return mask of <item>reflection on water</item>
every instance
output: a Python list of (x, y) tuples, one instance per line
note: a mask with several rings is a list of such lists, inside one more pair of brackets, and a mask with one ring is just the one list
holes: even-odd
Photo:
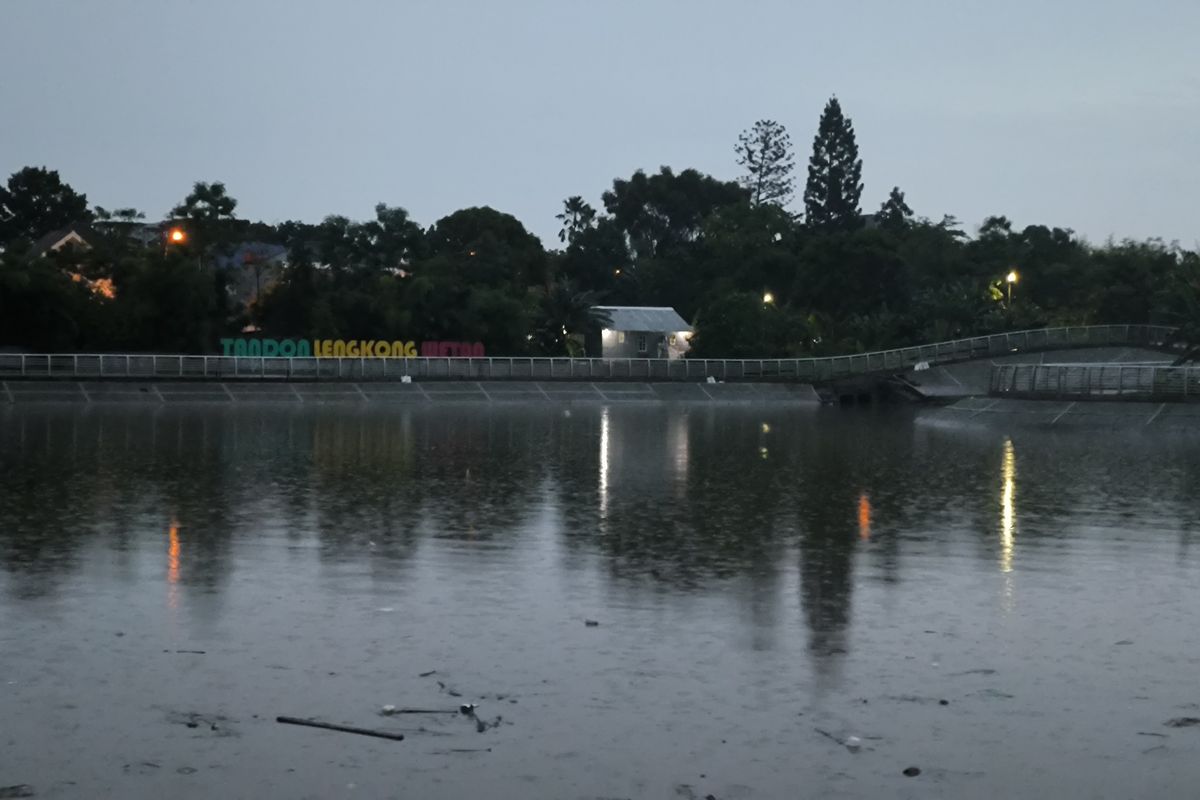
[[(98, 688), (95, 702), (132, 710), (107, 719), (156, 759), (155, 710), (182, 692), (192, 708), (224, 702), (269, 719), (304, 698), (304, 713), (360, 721), (382, 702), (445, 700), (414, 677), (427, 670), (479, 694), (512, 694), (514, 727), (493, 732), (506, 757), (473, 764), (505, 796), (578, 796), (578, 752), (605, 767), (594, 796), (670, 796), (718, 761), (731, 784), (714, 796), (736, 796), (742, 784), (774, 797), (795, 789), (792, 777), (764, 775), (754, 758), (782, 764), (804, 759), (818, 786), (833, 794), (849, 768), (811, 728), (877, 735), (888, 765), (961, 756), (965, 775), (976, 752), (1015, 766), (1063, 747), (1040, 739), (1047, 695), (1078, 709), (1104, 707), (1121, 664), (1109, 662), (1078, 682), (1052, 664), (1109, 640), (1139, 639), (1140, 696), (1157, 697), (1193, 664), (1185, 657), (1146, 662), (1157, 643), (1174, 653), (1200, 578), (1186, 543), (1199, 524), (1200, 448), (1187, 442), (1131, 438), (1114, 464), (1110, 440), (922, 428), (905, 416), (822, 409), (573, 408), (569, 414), (522, 408), (389, 409), (331, 406), (311, 408), (17, 408), (0, 411), (0, 641), (17, 694), (0, 695), (0, 717), (35, 720), (29, 737), (0, 746), (0, 762), (41, 764), (48, 776), (64, 765), (57, 748), (108, 752), (93, 724), (38, 714), (81, 681)], [(379, 770), (417, 782), (416, 797), (463, 796), (484, 788), (468, 771), (434, 775), (402, 753)], [(342, 793), (348, 780), (326, 785), (317, 759), (286, 787), (291, 795)], [(1021, 451), (1021, 615), (1012, 614), (1018, 446)], [(145, 667), (146, 653), (207, 652), (209, 659)], [(924, 696), (947, 696), (963, 716), (925, 717)], [(283, 759), (264, 731), (229, 743)], [(678, 766), (680, 776), (650, 791), (634, 781)], [(1088, 717), (1078, 723), (1091, 737), (1122, 726)], [(992, 685), (950, 677), (982, 668), (999, 676)], [(116, 779), (112, 795), (151, 796)], [(882, 794), (894, 770), (878, 785), (853, 784), (864, 794)], [(37, 678), (46, 662), (56, 665), (41, 695)], [(168, 608), (162, 608), (164, 519)], [(946, 731), (926, 745), (912, 730)], [(520, 794), (530, 774), (550, 783)], [(415, 736), (412, 759), (432, 757)], [(999, 542), (996, 537), (996, 484), (1000, 485)], [(977, 794), (1012, 794), (991, 783)], [(314, 747), (351, 747), (330, 738)]]
[(168, 594), (168, 605), (172, 608), (176, 608), (178, 604), (178, 593), (180, 558), (179, 526), (177, 521), (171, 520), (168, 531), (168, 567), (167, 572)]
[(608, 407), (604, 407), (600, 413), (600, 427), (598, 461), (598, 479), (599, 513), (602, 519), (607, 517), (609, 497), (609, 482), (608, 478), (610, 463), (609, 449), (610, 445), (610, 411)]
[(1000, 568), (1003, 573), (1011, 572), (1013, 567), (1015, 515), (1014, 501), (1016, 473), (1014, 447), (1011, 438), (1005, 438), (1003, 446), (1000, 543)]
[(860, 494), (858, 501), (858, 519), (859, 537), (863, 542), (870, 540), (871, 530), (871, 505), (867, 494), (864, 492)]

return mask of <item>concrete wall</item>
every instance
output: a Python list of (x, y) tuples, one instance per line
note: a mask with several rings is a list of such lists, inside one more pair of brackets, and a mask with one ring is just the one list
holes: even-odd
[(0, 382), (0, 403), (57, 402), (99, 403), (116, 402), (157, 404), (190, 402), (207, 403), (256, 402), (264, 403), (363, 402), (420, 404), (468, 402), (491, 403), (760, 403), (817, 404), (821, 400), (812, 386), (804, 384), (756, 383), (542, 382), (506, 381), (482, 382), (463, 381), (441, 382), (333, 382), (311, 383), (273, 382), (158, 382), (114, 381), (92, 382), (23, 380)]

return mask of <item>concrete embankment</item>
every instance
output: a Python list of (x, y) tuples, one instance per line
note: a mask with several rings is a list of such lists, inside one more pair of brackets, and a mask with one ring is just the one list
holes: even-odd
[(989, 394), (992, 367), (1004, 364), (1106, 363), (1121, 364), (1170, 364), (1174, 357), (1158, 350), (1135, 347), (1094, 347), (1050, 351), (1035, 353), (1021, 353), (940, 366), (918, 371), (909, 371), (900, 376), (916, 393), (929, 400), (944, 400)]
[(155, 403), (242, 403), (365, 402), (409, 404), (476, 403), (753, 403), (816, 404), (822, 401), (812, 385), (779, 383), (586, 382), (463, 381), (395, 382), (316, 382), (248, 381), (226, 382), (196, 381), (55, 381), (17, 380), (0, 383), (0, 403), (59, 402), (97, 403), (110, 402)]
[(1191, 431), (1200, 435), (1200, 404), (1123, 401), (1066, 401), (973, 397), (958, 400), (949, 405), (922, 410), (918, 419), (927, 424), (951, 426), (978, 426), (992, 428), (1038, 427), (1059, 429), (1114, 430), (1154, 430)]

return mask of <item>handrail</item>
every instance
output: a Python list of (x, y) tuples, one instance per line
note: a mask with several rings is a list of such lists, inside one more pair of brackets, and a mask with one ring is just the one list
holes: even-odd
[(1114, 363), (1089, 364), (1006, 364), (993, 366), (990, 382), (990, 395), (1004, 397), (1086, 399), (1137, 399), (1171, 401), (1200, 401), (1200, 367)]
[(1104, 325), (1046, 328), (989, 335), (851, 355), (785, 359), (693, 359), (522, 357), (321, 358), (317, 357), (255, 357), (186, 355), (92, 354), (0, 354), (0, 378), (294, 380), (304, 381), (437, 379), (500, 380), (639, 380), (706, 381), (773, 380), (818, 383), (855, 376), (904, 372), (921, 364), (936, 365), (1023, 352), (1090, 346), (1123, 345), (1165, 346), (1175, 328), (1150, 325)]

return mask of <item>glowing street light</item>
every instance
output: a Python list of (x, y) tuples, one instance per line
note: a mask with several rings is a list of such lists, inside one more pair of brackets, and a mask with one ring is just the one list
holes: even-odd
[(185, 232), (180, 228), (177, 227), (172, 229), (168, 232), (167, 239), (169, 243), (178, 245), (184, 243), (187, 237)]
[(1007, 297), (1008, 305), (1011, 306), (1012, 302), (1012, 293), (1013, 285), (1017, 283), (1020, 277), (1015, 269), (1009, 272), (1005, 277), (1005, 279), (1007, 286)]
[(765, 305), (773, 304), (775, 299), (771, 292), (768, 291), (763, 294), (762, 300)]

